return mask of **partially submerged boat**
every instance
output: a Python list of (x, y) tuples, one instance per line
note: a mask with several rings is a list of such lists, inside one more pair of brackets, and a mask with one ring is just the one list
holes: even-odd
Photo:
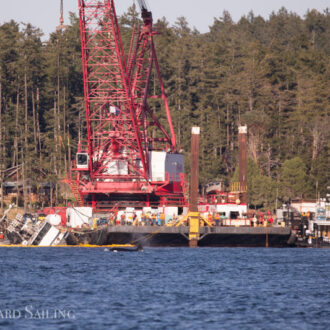
[(18, 245), (27, 246), (53, 246), (66, 244), (65, 239), (66, 234), (67, 236), (67, 230), (63, 230), (52, 224), (52, 218), (47, 219), (47, 218), (43, 221), (34, 220), (30, 218), (26, 218), (18, 212), (14, 220), (7, 219), (8, 223), (6, 230), (7, 243)]

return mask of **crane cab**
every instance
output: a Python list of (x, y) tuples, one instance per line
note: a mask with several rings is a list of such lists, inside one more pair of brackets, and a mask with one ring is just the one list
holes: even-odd
[(88, 170), (89, 168), (89, 155), (86, 153), (77, 153), (76, 156), (76, 168), (79, 170)]

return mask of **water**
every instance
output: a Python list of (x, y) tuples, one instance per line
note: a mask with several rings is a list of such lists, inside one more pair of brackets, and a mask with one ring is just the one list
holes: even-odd
[(191, 249), (185, 248), (147, 249), (143, 252), (126, 253), (122, 252), (115, 253), (106, 251), (102, 248), (95, 249), (79, 248), (44, 248), (38, 249), (0, 248), (0, 283), (0, 327), (11, 329), (279, 329), (330, 329), (330, 250), (310, 249), (273, 249), (215, 248)]

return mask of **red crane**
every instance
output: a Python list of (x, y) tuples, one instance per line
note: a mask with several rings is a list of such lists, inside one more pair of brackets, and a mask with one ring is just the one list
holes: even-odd
[[(148, 10), (143, 0), (139, 1), (142, 14), (143, 23), (139, 28), (134, 28), (128, 58), (125, 57), (124, 50), (113, 0), (79, 0), (79, 6), (86, 119), (87, 139), (86, 144), (80, 143), (73, 172), (75, 175), (67, 180), (76, 196), (79, 205), (92, 205), (94, 209), (110, 209), (114, 204), (123, 207), (159, 206), (172, 205), (181, 206), (185, 204), (183, 161), (183, 155), (178, 152), (173, 125), (156, 55), (153, 38), (156, 33), (153, 29), (152, 13)], [(158, 100), (158, 107), (165, 110), (169, 134), (148, 104), (149, 99)], [(152, 77), (158, 81), (159, 95), (150, 95), (150, 84)]]

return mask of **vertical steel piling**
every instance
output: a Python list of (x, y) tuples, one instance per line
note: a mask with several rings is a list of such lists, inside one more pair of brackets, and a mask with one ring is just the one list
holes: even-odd
[(242, 194), (241, 198), (241, 202), (245, 204), (247, 203), (247, 126), (239, 126), (238, 130), (239, 130), (238, 138), (239, 146), (239, 174), (240, 190)]
[(198, 209), (198, 195), (199, 173), (199, 150), (200, 128), (198, 127), (192, 127), (191, 152), (191, 168), (190, 189), (189, 212), (189, 224), (190, 228), (189, 235), (189, 247), (197, 247), (199, 238), (199, 234), (200, 220)]

